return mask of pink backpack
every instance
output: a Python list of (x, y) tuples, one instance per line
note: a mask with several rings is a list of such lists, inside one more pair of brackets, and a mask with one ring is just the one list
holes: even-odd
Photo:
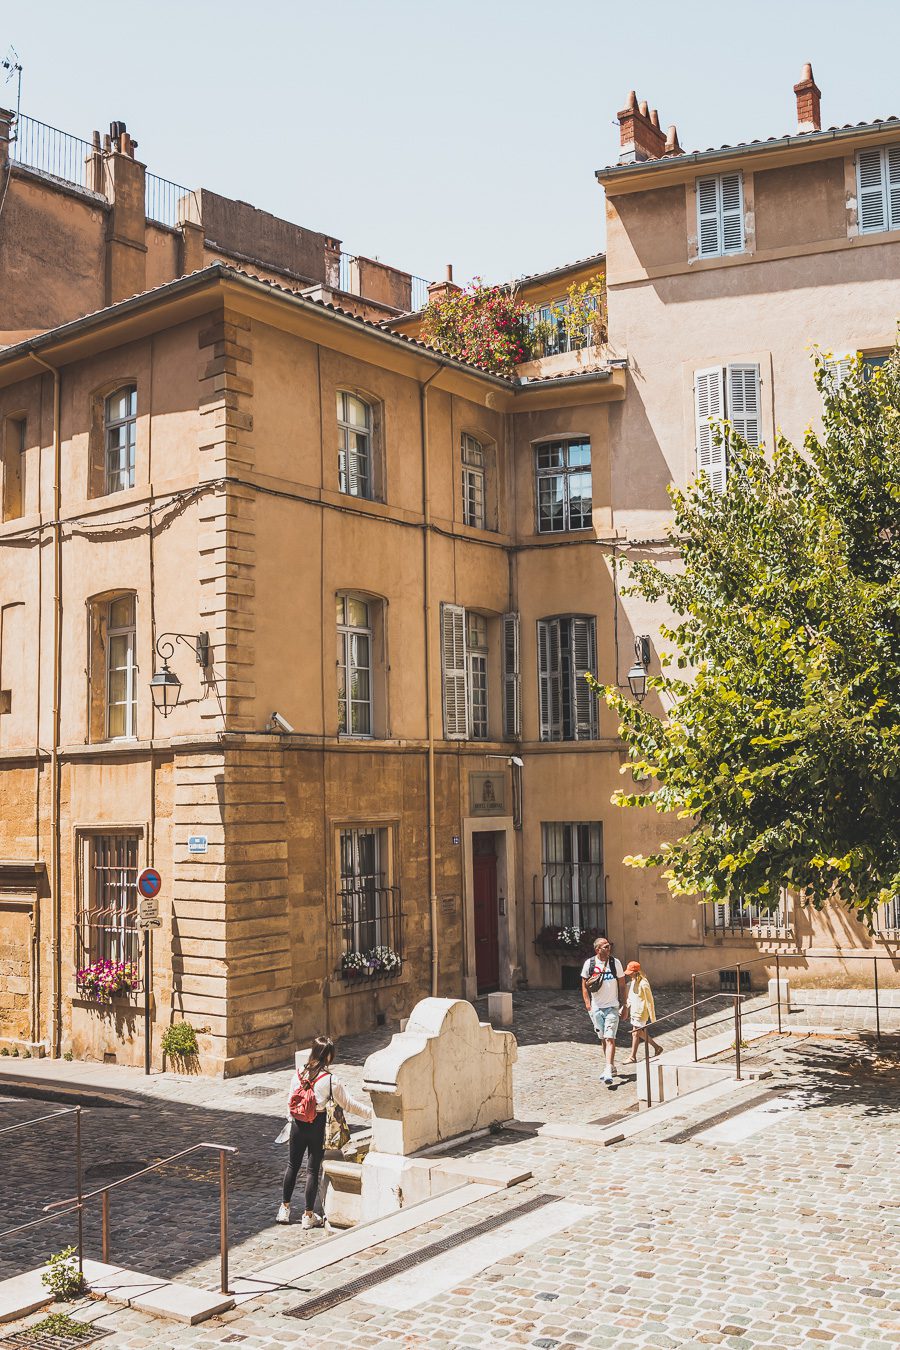
[(319, 1074), (316, 1079), (311, 1081), (301, 1076), (298, 1080), (298, 1085), (292, 1090), (289, 1100), (289, 1112), (292, 1118), (299, 1122), (310, 1123), (315, 1120), (317, 1113), (317, 1105), (315, 1093), (315, 1083), (320, 1078), (327, 1075)]

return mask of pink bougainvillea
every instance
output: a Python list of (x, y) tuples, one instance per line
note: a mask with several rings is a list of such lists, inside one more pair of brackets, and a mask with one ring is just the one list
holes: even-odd
[(101, 1004), (109, 1004), (115, 996), (128, 993), (135, 989), (139, 982), (137, 967), (134, 963), (102, 960), (76, 971), (76, 987), (84, 997)]
[(454, 291), (430, 301), (423, 312), (422, 339), (447, 354), (500, 375), (511, 375), (517, 365), (530, 358), (532, 337), (530, 309), (514, 289), (485, 285), (479, 277), (464, 290)]

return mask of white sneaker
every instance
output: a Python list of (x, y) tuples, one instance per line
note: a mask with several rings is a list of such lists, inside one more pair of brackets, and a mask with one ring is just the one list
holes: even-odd
[(324, 1224), (324, 1219), (319, 1215), (314, 1212), (312, 1213), (304, 1213), (301, 1225), (303, 1229), (310, 1229), (322, 1227)]
[(290, 1224), (290, 1203), (282, 1203), (277, 1213), (275, 1222), (279, 1224)]
[(613, 1080), (613, 1075), (611, 1071), (607, 1070), (603, 1073), (601, 1081), (607, 1084), (611, 1084)]

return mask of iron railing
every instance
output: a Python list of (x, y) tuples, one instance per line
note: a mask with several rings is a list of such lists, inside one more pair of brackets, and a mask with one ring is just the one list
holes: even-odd
[[(338, 288), (348, 294), (359, 295), (361, 299), (367, 297), (360, 291), (359, 280), (353, 274), (353, 265), (360, 260), (360, 256), (341, 251), (339, 260), (338, 279)], [(397, 269), (393, 269), (398, 277), (409, 277), (409, 312), (417, 312), (425, 307), (428, 302), (428, 287), (430, 283), (423, 278), (404, 273)]]
[(91, 143), (21, 113), (15, 121), (15, 136), (10, 145), (11, 160), (16, 164), (33, 169), (84, 189), (89, 188), (87, 162), (94, 149)]
[[(75, 1148), (76, 1192), (74, 1209), (77, 1213), (77, 1237), (78, 1267), (81, 1272), (83, 1265), (83, 1202), (82, 1189), (83, 1169), (82, 1164), (81, 1105), (71, 1108), (67, 1108), (9, 1126), (0, 1129), (0, 1135), (27, 1128), (73, 1114), (75, 1115)], [(64, 1215), (54, 1213), (38, 1219), (0, 1231), (0, 1239), (56, 1220)], [(10, 1169), (6, 1168), (6, 1176), (10, 1176)], [(66, 1209), (64, 1213), (71, 1213), (73, 1209)]]
[(400, 887), (394, 886), (363, 886), (356, 888), (343, 888), (337, 893), (338, 915), (332, 926), (338, 930), (338, 970), (344, 979), (353, 981), (395, 977), (401, 969), (403, 956), (403, 918)]
[(533, 898), (533, 906), (535, 913), (535, 932), (539, 934), (541, 930), (575, 928), (605, 935), (607, 905), (602, 861), (566, 862), (544, 862), (542, 872), (542, 894)]
[(768, 911), (753, 905), (746, 907), (713, 903), (704, 906), (704, 918), (706, 933), (712, 936), (744, 936), (760, 940), (773, 939), (789, 939), (793, 937), (793, 927), (788, 902), (783, 900), (776, 911)]
[(148, 172), (145, 176), (145, 215), (148, 220), (173, 228), (186, 220), (199, 222), (200, 218), (199, 201), (197, 192), (186, 187)]

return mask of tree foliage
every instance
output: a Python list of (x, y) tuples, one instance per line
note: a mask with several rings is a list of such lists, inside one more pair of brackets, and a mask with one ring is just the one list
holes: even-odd
[(602, 693), (619, 716), (635, 790), (615, 794), (617, 804), (672, 813), (672, 837), (652, 856), (628, 859), (633, 865), (663, 868), (671, 893), (774, 908), (784, 886), (818, 907), (832, 895), (870, 924), (875, 907), (900, 891), (900, 355), (896, 349), (884, 367), (870, 371), (859, 358), (840, 383), (823, 356), (816, 356), (814, 377), (823, 402), (823, 433), (807, 432), (801, 451), (780, 437), (773, 453), (747, 446), (724, 424), (719, 433), (728, 441), (729, 473), (726, 492), (715, 494), (704, 474), (683, 491), (671, 490), (681, 569), (674, 576), (649, 563), (634, 564), (628, 590), (664, 604), (675, 617), (661, 631), (678, 653), (653, 680), (668, 714), (659, 719), (612, 687)]

